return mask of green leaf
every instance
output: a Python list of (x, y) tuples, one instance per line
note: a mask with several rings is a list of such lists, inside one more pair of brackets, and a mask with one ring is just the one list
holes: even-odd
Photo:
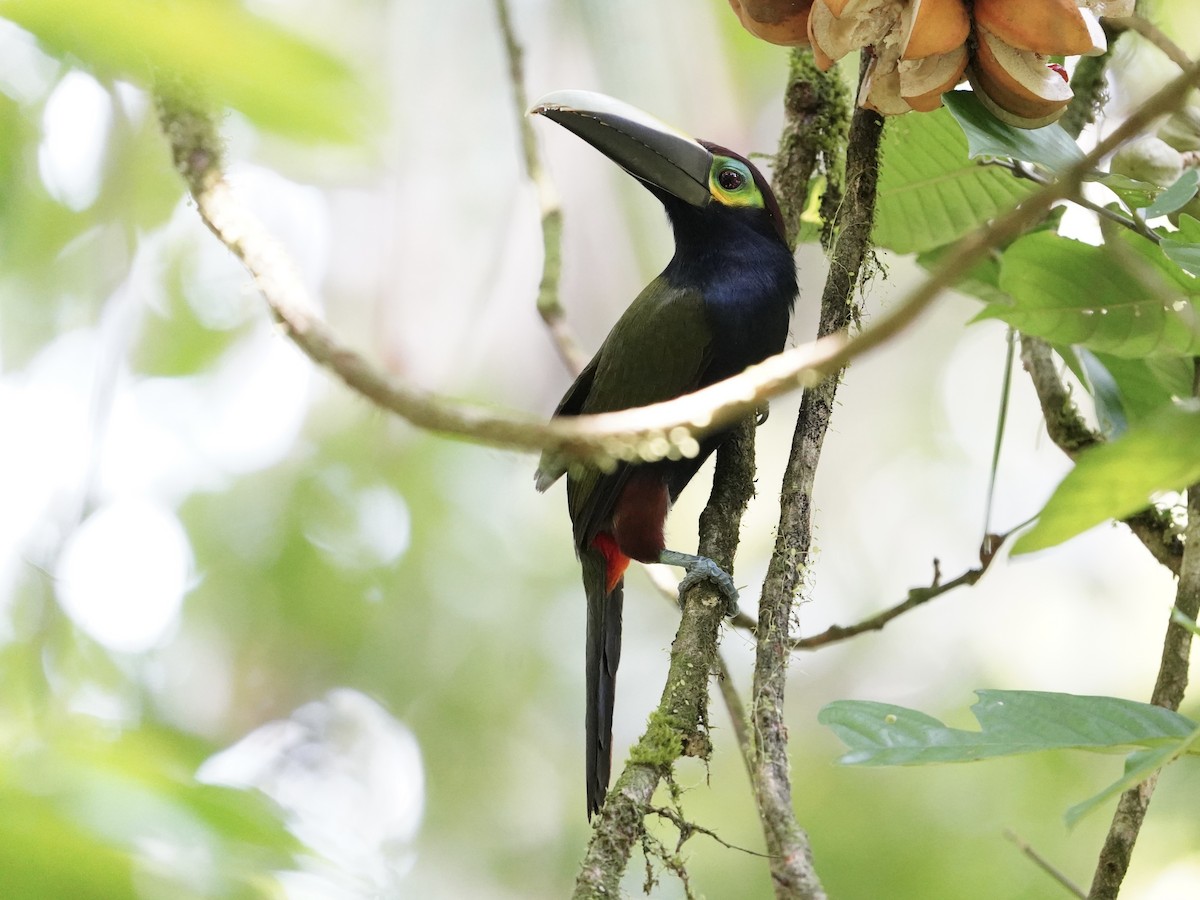
[(1051, 348), (1080, 383), (1087, 386), (1088, 378), (1084, 365), (1080, 357), (1080, 350), (1084, 349), (1072, 345), (1058, 344), (1051, 344)]
[(1127, 759), (1122, 777), (1095, 795), (1067, 810), (1065, 819), (1068, 826), (1073, 826), (1084, 816), (1096, 809), (1110, 799), (1139, 784), (1156, 771), (1186, 753), (1193, 751), (1200, 739), (1200, 729), (1197, 729), (1186, 739), (1178, 744), (1174, 743), (1132, 753)]
[(1081, 344), (1093, 350), (1128, 357), (1192, 355), (1200, 351), (1200, 321), (1193, 300), (1200, 291), (1200, 285), (1165, 257), (1154, 244), (1133, 234), (1118, 233), (1102, 248), (1043, 232), (1020, 237), (1002, 256), (1000, 287), (1012, 300), (1011, 305), (992, 303), (980, 317), (999, 318), (1020, 330), (1059, 344)]
[(1180, 215), (1177, 225), (1177, 231), (1172, 234), (1168, 232), (1158, 232), (1165, 237), (1173, 237), (1184, 242), (1193, 243), (1200, 243), (1200, 220), (1189, 214), (1185, 213)]
[(925, 115), (900, 117), (888, 121), (883, 142), (873, 240), (877, 244), (900, 253), (921, 252), (946, 245), (1018, 203), (1037, 187), (1031, 182), (1019, 180), (1006, 171), (972, 162), (967, 155), (967, 141), (947, 111), (939, 110)]
[(1035, 551), (1056, 545), (1107, 520), (1128, 516), (1148, 506), (1156, 493), (1180, 490), (1200, 479), (1200, 402), (1190, 400), (1158, 411), (1133, 427), (1118, 440), (1085, 451), (1046, 504), (1033, 528), (1021, 535), (1013, 546), (1013, 554)]
[(10, 898), (72, 898), (76, 900), (132, 900), (143, 895), (135, 889), (134, 862), (130, 856), (104, 842), (63, 815), (50, 799), (19, 787), (0, 785), (0, 870), (4, 896)]
[(1158, 232), (1162, 238), (1161, 247), (1165, 255), (1179, 267), (1193, 276), (1200, 276), (1200, 221), (1186, 213), (1178, 216), (1177, 230), (1172, 232), (1165, 229), (1159, 229)]
[(1123, 752), (1133, 747), (1150, 748), (1167, 745), (1177, 749), (1192, 737), (1197, 725), (1180, 714), (1157, 706), (1116, 698), (1043, 692), (980, 690), (972, 711), (982, 730), (968, 731), (948, 727), (935, 718), (904, 707), (868, 701), (836, 701), (822, 708), (817, 720), (830, 727), (851, 751), (838, 760), (841, 764), (885, 766), (957, 763), (1049, 750), (1078, 749), (1100, 752)]
[[(303, 846), (288, 829), (282, 811), (262, 793), (197, 783), (192, 775), (201, 758), (212, 752), (211, 746), (191, 736), (151, 724), (115, 735), (111, 728), (81, 719), (64, 721), (45, 744), (40, 737), (23, 740), (13, 755), (0, 754), (0, 809), (0, 881), (3, 897), (108, 897), (137, 896), (130, 886), (119, 890), (120, 881), (128, 883), (130, 866), (139, 865), (147, 839), (172, 852), (196, 852), (213, 861), (206, 872), (216, 897), (260, 896), (265, 873), (290, 868)], [(62, 870), (83, 881), (90, 877), (75, 866), (45, 866), (45, 858), (64, 855), (96, 869), (95, 878), (103, 876), (117, 884), (102, 883), (95, 892), (75, 888), (62, 878), (39, 877), (37, 869)], [(164, 896), (193, 896), (186, 886), (186, 872), (174, 883), (170, 870), (159, 873), (171, 888)], [(18, 865), (17, 877), (42, 888), (24, 893), (11, 892), (13, 865)], [(36, 797), (23, 814), (10, 815), (26, 790)], [(31, 816), (42, 820), (42, 831), (34, 838), (25, 838)], [(12, 844), (31, 860), (9, 860), (3, 850)], [(21, 840), (15, 840), (5, 822), (14, 829), (21, 831)], [(24, 848), (26, 839), (35, 839), (39, 847)], [(33, 868), (27, 877), (19, 871), (22, 864)]]
[(1161, 243), (1161, 248), (1166, 257), (1192, 276), (1200, 276), (1200, 244), (1192, 243), (1184, 243), (1168, 239), (1164, 239)]
[(1103, 433), (1110, 438), (1123, 434), (1128, 428), (1128, 419), (1121, 390), (1111, 372), (1099, 361), (1097, 357), (1085, 348), (1078, 348), (1077, 353), (1086, 373), (1086, 380), (1095, 403), (1097, 416)]
[(1120, 173), (1097, 173), (1091, 180), (1101, 183), (1117, 195), (1130, 211), (1150, 206), (1162, 192), (1162, 188), (1151, 183), (1134, 179)]
[(1078, 162), (1084, 155), (1077, 145), (1058, 124), (1053, 124), (1037, 129), (1020, 129), (1002, 123), (986, 110), (971, 91), (952, 91), (943, 95), (943, 103), (957, 121), (967, 138), (971, 159), (982, 156), (1005, 157), (1040, 165), (1054, 172), (1059, 172)]
[(173, 73), (201, 85), (214, 101), (234, 107), (265, 128), (299, 138), (349, 141), (364, 133), (366, 125), (366, 105), (356, 78), (344, 63), (264, 19), (250, 14), (239, 4), (224, 2), (169, 2), (163, 0), (0, 0), (0, 14), (34, 34), (52, 53), (81, 61), (100, 75), (124, 77), (149, 87), (161, 72)]
[[(1000, 265), (997, 256), (988, 255), (978, 262), (967, 274), (955, 283), (954, 290), (974, 297), (987, 303), (1010, 303), (1009, 298), (999, 288)], [(917, 263), (927, 270), (933, 271), (948, 257), (953, 255), (956, 248), (952, 244), (936, 248), (917, 255)]]
[(1196, 195), (1197, 189), (1200, 184), (1200, 171), (1193, 169), (1186, 169), (1174, 183), (1161, 194), (1145, 211), (1146, 218), (1153, 218), (1177, 211), (1183, 207)]
[(1137, 422), (1178, 400), (1190, 397), (1194, 369), (1189, 357), (1153, 357), (1142, 359), (1134, 359), (1087, 351), (1081, 352), (1090, 353), (1095, 365), (1102, 367), (1114, 381), (1119, 394), (1120, 405), (1129, 423)]

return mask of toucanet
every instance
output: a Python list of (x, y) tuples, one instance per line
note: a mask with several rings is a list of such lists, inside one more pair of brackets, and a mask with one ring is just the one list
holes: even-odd
[[(624, 311), (593, 358), (569, 388), (553, 415), (566, 416), (614, 411), (674, 398), (738, 373), (784, 348), (798, 282), (778, 203), (761, 172), (745, 158), (716, 144), (692, 139), (622, 101), (587, 91), (558, 91), (545, 96), (531, 109), (584, 139), (634, 176), (663, 204), (674, 232), (675, 252), (667, 266)], [(545, 490), (566, 472), (568, 505), (587, 601), (586, 674), (586, 798), (589, 818), (601, 808), (610, 781), (615, 680), (620, 654), (624, 572), (631, 559), (683, 567), (687, 572), (680, 591), (699, 579), (711, 580), (735, 611), (738, 596), (730, 577), (711, 560), (666, 549), (663, 524), (672, 503), (727, 432), (702, 437), (696, 456), (638, 464), (622, 462), (607, 470), (597, 466), (574, 466), (544, 453), (536, 477), (538, 490)]]

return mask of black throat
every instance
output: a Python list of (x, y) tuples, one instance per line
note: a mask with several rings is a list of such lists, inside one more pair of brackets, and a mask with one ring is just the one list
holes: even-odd
[(781, 238), (773, 218), (766, 209), (747, 207), (727, 207), (714, 202), (703, 208), (692, 207), (673, 198), (663, 198), (675, 232), (676, 252), (662, 275), (675, 287), (699, 291), (713, 325), (713, 357), (703, 383), (720, 380), (783, 350), (786, 342), (791, 311), (798, 290), (795, 264), (790, 251)]

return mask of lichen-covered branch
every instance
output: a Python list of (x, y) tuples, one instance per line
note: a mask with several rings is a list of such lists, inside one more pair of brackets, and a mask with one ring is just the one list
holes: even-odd
[[(778, 898), (822, 898), (826, 895), (813, 865), (810, 843), (793, 812), (788, 753), (788, 733), (783, 717), (787, 667), (790, 656), (790, 626), (811, 543), (811, 507), (812, 485), (840, 376), (840, 372), (804, 391), (781, 494), (781, 513), (775, 548), (760, 598), (751, 714), (755, 756), (752, 780)], [(874, 212), (882, 118), (872, 111), (856, 110), (850, 124), (844, 183), (845, 194), (832, 227), (836, 236), (821, 306), (818, 337), (844, 332), (856, 317), (853, 295), (867, 253)], [(818, 91), (830, 80), (816, 75), (815, 67), (809, 72), (794, 67), (793, 77), (806, 77)], [(844, 111), (848, 100), (843, 93), (832, 98)]]
[[(684, 755), (707, 757), (710, 747), (706, 728), (709, 680), (714, 669), (724, 602), (712, 587), (700, 582), (683, 595), (681, 621), (671, 651), (668, 675), (659, 705), (651, 715), (646, 731), (630, 751), (628, 760), (593, 824), (593, 832), (574, 888), (574, 898), (619, 898), (619, 880), (644, 832), (643, 817), (650, 812), (651, 799), (660, 782), (670, 778), (675, 760)], [(754, 423), (747, 418), (718, 450), (712, 492), (700, 521), (700, 552), (732, 574), (742, 515), (753, 493), (754, 463)]]
[[(1089, 894), (1089, 900), (1116, 900), (1129, 865), (1135, 843), (1157, 782), (1156, 774), (1122, 794), (1100, 855)], [(1177, 711), (1184, 697), (1188, 681), (1192, 636), (1190, 631), (1172, 617), (1168, 620), (1160, 665), (1150, 703)], [(1178, 580), (1175, 607), (1186, 619), (1195, 621), (1200, 611), (1200, 485), (1193, 485), (1188, 492), (1188, 520), (1185, 532), (1183, 557)]]
[(825, 196), (840, 199), (841, 162), (844, 152), (844, 136), (848, 122), (849, 98), (847, 88), (840, 78), (822, 73), (816, 66), (810, 51), (797, 49), (791, 53), (789, 75), (784, 94), (785, 119), (774, 167), (773, 186), (782, 210), (789, 245), (795, 246), (799, 238), (802, 215), (819, 174), (827, 177)]

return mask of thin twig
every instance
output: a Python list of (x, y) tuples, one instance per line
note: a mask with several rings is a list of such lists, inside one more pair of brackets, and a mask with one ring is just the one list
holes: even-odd
[[(909, 589), (905, 599), (878, 613), (849, 626), (831, 626), (824, 631), (808, 637), (795, 637), (791, 639), (791, 649), (796, 650), (813, 650), (869, 632), (881, 630), (894, 619), (934, 599), (963, 586), (972, 586), (979, 581), (995, 557), (995, 552), (1008, 534), (1002, 535), (988, 535), (985, 539), (987, 546), (981, 549), (981, 566), (970, 569), (948, 582), (942, 582), (938, 570), (938, 561), (934, 560), (935, 576), (931, 585)], [(731, 627), (753, 634), (757, 631), (757, 621), (744, 613), (740, 613), (730, 621)]]
[(567, 321), (559, 297), (559, 287), (562, 265), (561, 248), (562, 226), (562, 211), (559, 195), (541, 160), (534, 131), (526, 112), (529, 105), (524, 83), (523, 52), (513, 28), (507, 0), (495, 0), (496, 11), (505, 48), (525, 168), (535, 187), (538, 199), (543, 240), (543, 268), (537, 295), (537, 308), (566, 367), (574, 374), (578, 374), (587, 363), (588, 357)]
[[(1162, 238), (1148, 226), (1144, 220), (1126, 215), (1117, 211), (1093, 202), (1079, 192), (1064, 199), (1124, 227), (1157, 244), (1161, 244)], [(1043, 186), (1049, 184), (1050, 180), (1024, 162), (1016, 160), (992, 159), (987, 164), (1007, 169), (1016, 176)]]
[(739, 693), (732, 679), (732, 675), (723, 654), (718, 651), (717, 658), (717, 684), (728, 713), (735, 740), (748, 774), (753, 775), (753, 751), (746, 710)]
[(1017, 846), (1020, 851), (1036, 865), (1068, 891), (1080, 900), (1087, 900), (1085, 892), (1059, 869), (1051, 863), (1014, 831), (1007, 829), (1003, 832), (1007, 839)]
[(753, 856), (768, 858), (765, 854), (727, 842), (715, 832), (707, 828), (695, 824), (688, 821), (675, 811), (667, 808), (650, 806), (647, 811), (672, 823), (679, 832), (680, 836), (676, 848), (676, 852), (695, 834), (701, 834), (709, 837), (727, 849), (738, 851)]
[(815, 383), (908, 328), (927, 307), (997, 245), (1010, 241), (1039, 219), (1056, 201), (1077, 191), (1080, 181), (1099, 159), (1144, 130), (1157, 116), (1175, 107), (1200, 77), (1198, 64), (1160, 90), (1057, 181), (1031, 194), (1020, 206), (964, 238), (932, 274), (868, 327), (851, 339), (842, 331), (784, 352), (725, 381), (671, 401), (617, 412), (564, 418), (545, 423), (531, 416), (493, 413), (490, 409), (431, 393), (403, 379), (389, 377), (343, 344), (318, 314), (289, 256), (230, 190), (221, 168), (221, 147), (211, 115), (191, 98), (159, 93), (159, 115), (180, 172), (188, 184), (202, 220), (246, 267), (286, 333), (315, 363), (329, 369), (357, 392), (422, 429), (510, 449), (547, 450), (565, 460), (655, 460), (672, 453), (695, 453), (698, 438), (736, 423), (774, 396)]
[(986, 540), (991, 531), (993, 507), (1007, 420), (1013, 377), (1013, 366), (1016, 336), (1013, 328), (1008, 328), (1006, 335), (1006, 351), (997, 421), (995, 430), (983, 521), (983, 532)]
[(875, 615), (850, 626), (831, 626), (824, 631), (812, 636), (792, 640), (792, 650), (814, 650), (827, 645), (848, 639), (865, 632), (882, 630), (888, 623), (903, 614), (962, 586), (972, 586), (977, 583), (996, 556), (984, 556), (986, 562), (976, 568), (968, 570), (953, 580), (924, 587), (910, 589), (905, 600)]

